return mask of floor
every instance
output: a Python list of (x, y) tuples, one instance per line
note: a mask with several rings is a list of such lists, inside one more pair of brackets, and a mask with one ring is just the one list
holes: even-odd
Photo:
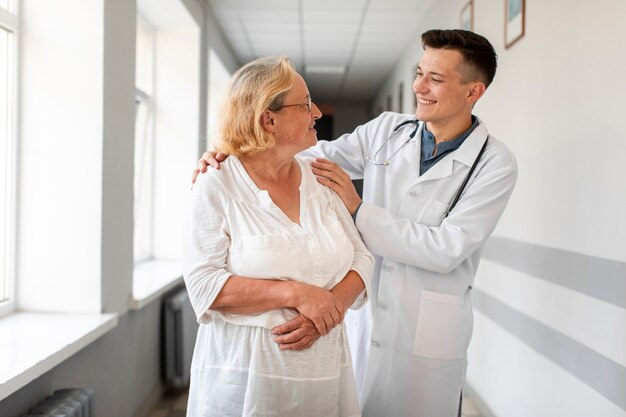
[[(162, 400), (148, 417), (186, 417), (186, 408), (188, 393), (189, 392), (186, 391), (175, 394), (169, 394), (164, 396)], [(481, 415), (472, 401), (464, 396), (462, 411), (462, 417), (481, 417)]]
[(188, 391), (184, 390), (182, 392), (164, 395), (161, 401), (148, 417), (186, 417), (186, 409), (187, 405)]
[(481, 413), (478, 410), (476, 406), (471, 400), (471, 399), (465, 396), (463, 397), (462, 412), (462, 417), (482, 417)]

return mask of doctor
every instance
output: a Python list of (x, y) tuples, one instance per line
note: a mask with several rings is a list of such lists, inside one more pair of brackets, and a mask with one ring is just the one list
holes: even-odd
[[(472, 114), (473, 108), (493, 79), (496, 68), (496, 54), (491, 44), (482, 36), (463, 30), (429, 30), (422, 35), (423, 53), (413, 86), (418, 103), (415, 116), (388, 112), (332, 142), (321, 141), (306, 153), (324, 158), (313, 164), (318, 180), (336, 191), (352, 215), (367, 247), (376, 257), (376, 267), (369, 307), (346, 319), (363, 413), (367, 417), (455, 417), (459, 412), (459, 401), (467, 363), (466, 353), (472, 332), (471, 288), (485, 242), (493, 231), (507, 204), (517, 177), (517, 162), (505, 145), (490, 135), (484, 123)], [(350, 178), (364, 178), (363, 202), (354, 189)], [(218, 165), (211, 154), (206, 153), (199, 170), (204, 172), (207, 163)], [(303, 330), (294, 324), (294, 339)], [(458, 203), (451, 207), (459, 191)]]

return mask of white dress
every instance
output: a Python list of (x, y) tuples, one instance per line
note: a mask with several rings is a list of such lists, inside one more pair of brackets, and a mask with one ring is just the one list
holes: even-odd
[(296, 157), (302, 173), (300, 188), (300, 225), (292, 222), (272, 201), (268, 193), (255, 185), (238, 159), (231, 155), (222, 165), (220, 170), (211, 170), (198, 178), (193, 190), (192, 211), (184, 257), (184, 277), (192, 304), (200, 324), (192, 363), (188, 415), (193, 417), (252, 416), (299, 417), (314, 416), (337, 417), (360, 416), (360, 412), (348, 344), (342, 324), (304, 351), (280, 351), (270, 330), (296, 316), (288, 309), (274, 310), (258, 315), (223, 314), (208, 310), (228, 278), (233, 274), (260, 279), (291, 279), (330, 289), (344, 278), (349, 270), (355, 270), (363, 279), (366, 289), (350, 308), (360, 308), (369, 292), (374, 259), (364, 246), (349, 214), (336, 194), (316, 181), (310, 167), (310, 160)]

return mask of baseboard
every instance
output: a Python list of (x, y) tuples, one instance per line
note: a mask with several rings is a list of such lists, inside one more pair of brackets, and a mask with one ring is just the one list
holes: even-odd
[(148, 417), (160, 402), (163, 396), (164, 392), (164, 388), (161, 382), (156, 384), (142, 404), (135, 413), (132, 417)]
[(489, 408), (483, 400), (469, 384), (465, 384), (463, 388), (463, 395), (469, 398), (480, 413), (481, 417), (497, 417)]

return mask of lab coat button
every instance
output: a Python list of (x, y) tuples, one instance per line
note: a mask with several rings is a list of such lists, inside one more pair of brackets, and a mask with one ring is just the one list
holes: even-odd
[(379, 345), (378, 342), (374, 341), (372, 341), (371, 344), (371, 346), (376, 347), (380, 346)]
[(415, 192), (412, 191), (407, 194), (410, 194), (408, 195), (412, 197), (416, 197), (419, 195)]
[(392, 266), (385, 264), (384, 263), (383, 268), (386, 271), (392, 272), (395, 269)]
[(387, 305), (383, 304), (380, 304), (379, 306), (382, 311), (387, 311), (388, 309)]

